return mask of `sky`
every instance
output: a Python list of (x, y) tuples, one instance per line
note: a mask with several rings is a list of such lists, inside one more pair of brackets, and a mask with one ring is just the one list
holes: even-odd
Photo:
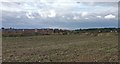
[[(0, 3), (0, 11), (1, 16), (0, 17), (0, 21), (2, 21), (2, 27), (6, 27), (21, 28), (52, 28), (67, 29), (71, 29), (88, 28), (105, 28), (114, 27), (118, 27), (118, 2), (108, 2), (112, 0), (110, 0), (107, 2), (107, 0), (106, 1), (106, 2), (101, 2), (91, 1), (93, 2), (85, 1), (87, 2), (76, 0), (34, 0), (28, 1), (30, 0), (23, 1), (25, 0), (18, 1), (20, 0), (16, 1), (15, 0), (13, 1), (5, 0), (1, 2)], [(119, 0), (115, 0), (113, 1), (117, 1)]]

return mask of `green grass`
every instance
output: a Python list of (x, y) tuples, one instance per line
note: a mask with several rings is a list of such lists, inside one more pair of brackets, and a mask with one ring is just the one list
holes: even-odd
[(27, 61), (32, 62), (51, 62), (74, 62), (72, 61), (79, 62), (90, 62), (95, 61), (102, 62), (107, 61), (114, 62), (118, 61), (118, 56), (117, 58), (118, 52), (117, 54), (118, 41), (117, 34), (115, 33), (103, 33), (100, 35), (96, 34), (90, 35), (92, 34), (86, 35), (87, 34), (73, 35), (50, 35), (38, 36), (20, 37), (4, 37), (2, 38), (3, 50), (3, 61), (6, 62), (12, 61), (13, 62), (20, 61), (18, 62), (23, 62)]

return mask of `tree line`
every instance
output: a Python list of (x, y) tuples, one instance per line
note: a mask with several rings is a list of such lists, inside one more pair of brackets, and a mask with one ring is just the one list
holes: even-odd
[(6, 28), (2, 27), (1, 30), (2, 28), (2, 36), (26, 36), (39, 35), (66, 35), (75, 34), (88, 33), (101, 33), (105, 32), (103, 33), (108, 32), (119, 32), (120, 29), (118, 28), (95, 28), (81, 29), (72, 30), (58, 29), (48, 29), (50, 28), (42, 29), (17, 29), (13, 28), (9, 27), (11, 28)]

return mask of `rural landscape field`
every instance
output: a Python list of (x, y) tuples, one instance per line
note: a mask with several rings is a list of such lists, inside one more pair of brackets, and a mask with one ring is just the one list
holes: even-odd
[(117, 62), (118, 60), (118, 34), (115, 32), (109, 32), (107, 33), (95, 33), (87, 34), (83, 33), (75, 35), (48, 35), (32, 36), (26, 37), (28, 36), (22, 37), (4, 37), (2, 38), (3, 50), (3, 62), (109, 62)]
[(1, 13), (0, 14), (0, 18), (1, 24), (0, 33), (2, 36), (0, 39), (2, 40), (2, 44), (0, 44), (2, 47), (2, 55), (0, 58), (2, 57), (2, 62), (7, 62), (11, 64), (11, 62), (118, 62), (118, 56), (119, 56), (118, 52), (120, 52), (118, 49), (118, 33), (120, 29), (118, 25), (119, 21), (119, 17), (118, 13), (119, 3), (114, 1), (118, 1), (119, 0), (114, 0), (110, 2), (110, 0), (105, 0), (105, 2), (101, 0), (97, 0), (92, 1), (88, 0), (40, 0), (22, 0), (18, 1), (4, 0), (4, 2), (0, 2), (1, 7), (0, 8)]

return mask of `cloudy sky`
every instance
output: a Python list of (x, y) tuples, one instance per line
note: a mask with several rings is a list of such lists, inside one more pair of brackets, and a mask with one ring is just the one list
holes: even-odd
[(2, 21), (2, 26), (5, 27), (23, 28), (53, 28), (70, 29), (88, 28), (92, 28), (105, 27), (103, 28), (112, 27), (117, 27), (118, 25), (118, 2), (83, 2), (76, 0), (42, 0), (31, 0), (31, 2), (27, 1), (23, 2), (25, 1), (19, 2), (20, 1), (11, 2), (7, 0), (4, 0), (8, 2), (1, 2), (0, 5), (1, 5), (0, 9), (1, 13), (0, 14), (3, 16), (0, 16), (0, 21)]

